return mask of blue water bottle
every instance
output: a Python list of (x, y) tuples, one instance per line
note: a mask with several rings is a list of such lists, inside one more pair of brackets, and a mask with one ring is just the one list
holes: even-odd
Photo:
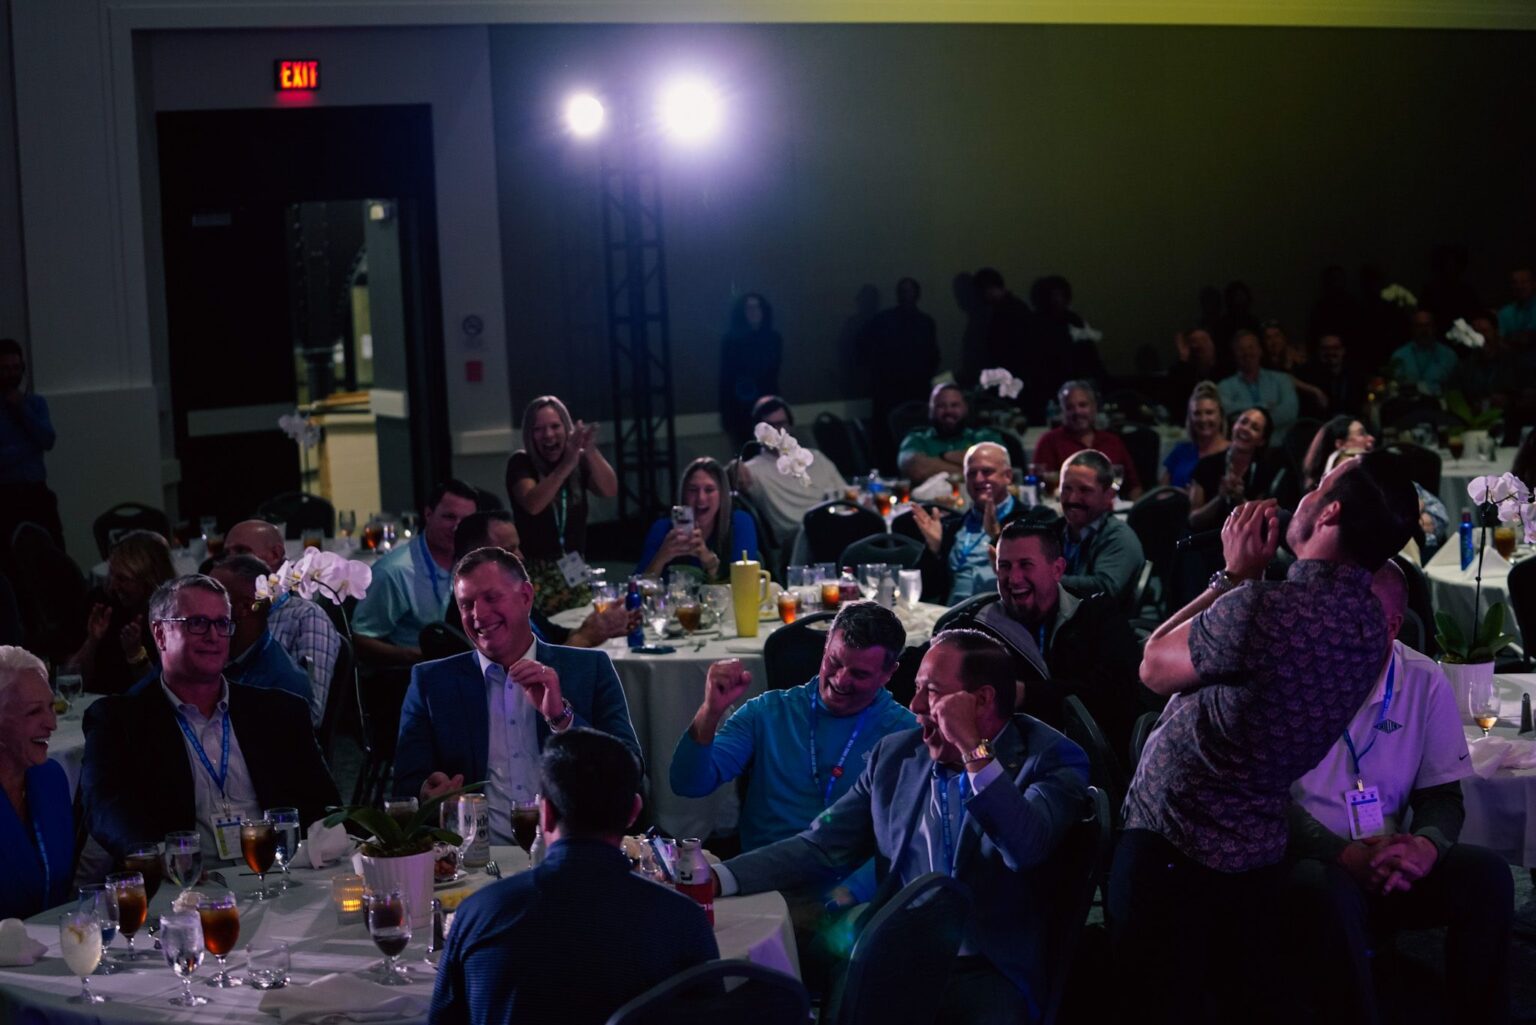
[[(636, 579), (630, 578), (623, 607), (628, 611), (639, 610), (643, 602)], [(645, 637), (643, 620), (628, 634), (627, 643), (630, 648), (637, 648), (645, 645)]]
[(1475, 549), (1473, 535), (1474, 528), (1471, 511), (1464, 509), (1461, 514), (1461, 520), (1459, 529), (1460, 543), (1461, 569), (1465, 570), (1470, 566), (1475, 557)]
[(1023, 507), (1032, 508), (1040, 504), (1041, 479), (1032, 469), (1025, 475), (1020, 491), (1020, 496)]

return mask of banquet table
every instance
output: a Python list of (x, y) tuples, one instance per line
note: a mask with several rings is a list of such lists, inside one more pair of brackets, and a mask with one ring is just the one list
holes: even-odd
[[(212, 989), (203, 980), (216, 969), (210, 955), (194, 978), (194, 991), (211, 1002), (196, 1009), (173, 1008), (166, 1002), (180, 990), (180, 983), (162, 959), (138, 961), (131, 971), (91, 977), (91, 990), (109, 998), (109, 1002), (88, 1007), (65, 1002), (81, 988), (60, 957), (57, 921), (62, 909), (55, 908), (25, 922), (29, 937), (48, 946), (47, 953), (33, 966), (0, 968), (0, 1022), (24, 1021), (31, 1025), (93, 1025), (97, 1023), (181, 1021), (209, 1025), (244, 1023), (271, 1025), (279, 1019), (261, 1009), (264, 994), (252, 988)], [(220, 871), (240, 898), (240, 938), (228, 959), (231, 973), (243, 978), (250, 952), (287, 942), (291, 953), (290, 991), (332, 973), (359, 973), (382, 960), (362, 923), (339, 925), (330, 899), (330, 876), (351, 869), (350, 862), (320, 870), (293, 869), (293, 877), (300, 885), (274, 900), (257, 904), (248, 898), (256, 881), (227, 866)], [(716, 898), (715, 934), (722, 958), (739, 958), (799, 976), (798, 955), (787, 907), (779, 894), (771, 891), (744, 897)], [(435, 971), (424, 962), (426, 934), (423, 930), (400, 957), (415, 981), (405, 987), (368, 986), (380, 1002), (398, 998), (405, 1005), (395, 1017), (363, 1017), (369, 1007), (336, 1008), (339, 1015), (350, 1009), (359, 1015), (355, 1020), (425, 1022)], [(507, 874), (526, 868), (526, 855), (515, 847), (492, 847), (492, 856)], [(168, 911), (174, 888), (166, 884), (150, 905), (151, 918)], [(493, 881), (478, 870), (461, 886), (437, 893), (473, 891)], [(153, 944), (142, 929), (135, 941), (140, 950)], [(126, 948), (121, 937), (115, 939), (108, 954), (119, 954)]]
[[(716, 633), (698, 635), (695, 639), (672, 638), (667, 643), (678, 649), (671, 655), (634, 654), (620, 641), (610, 642), (603, 648), (612, 658), (628, 703), (630, 716), (646, 758), (656, 822), (663, 833), (676, 837), (706, 837), (735, 827), (739, 808), (735, 787), (723, 786), (707, 798), (683, 798), (672, 793), (668, 780), (673, 751), (701, 703), (708, 666), (716, 660), (731, 658), (741, 659), (753, 680), (744, 700), (763, 692), (766, 678), (763, 648), (767, 635), (780, 626), (776, 619), (760, 623), (758, 637), (737, 637), (729, 626), (723, 639)], [(908, 644), (920, 644), (928, 638), (936, 621), (947, 609), (942, 605), (922, 604), (897, 608), (896, 612), (907, 630)], [(555, 615), (554, 622), (569, 626), (578, 624), (588, 611), (583, 607)]]
[[(347, 555), (351, 558), (369, 564), (376, 560), (381, 553), (360, 547), (355, 540), (347, 538), (326, 538), (323, 543), (325, 551), (334, 552)], [(173, 548), (171, 553), (173, 567), (178, 575), (195, 574), (203, 559), (190, 548)], [(108, 574), (108, 562), (104, 559), (91, 567), (91, 582), (95, 584), (105, 584)], [(287, 559), (296, 560), (304, 554), (304, 543), (298, 539), (289, 539), (284, 542)]]
[[(1463, 779), (1463, 793), (1466, 815), (1460, 841), (1490, 849), (1512, 864), (1536, 869), (1536, 768), (1511, 768), (1502, 766), (1489, 775), (1474, 774)], [(1530, 693), (1536, 702), (1536, 673), (1497, 674), (1494, 678), (1500, 701), (1500, 719), (1491, 736), (1511, 746), (1510, 756), (1527, 761), (1536, 761), (1536, 735), (1519, 736), (1521, 695)], [(1481, 730), (1474, 725), (1464, 722), (1475, 768), (1481, 760), (1475, 746), (1483, 742)]]
[(1453, 527), (1459, 522), (1459, 516), (1462, 509), (1472, 507), (1466, 487), (1472, 479), (1482, 476), (1498, 476), (1512, 469), (1517, 449), (1513, 447), (1500, 447), (1492, 460), (1466, 454), (1460, 459), (1453, 459), (1449, 451), (1444, 449), (1439, 450), (1442, 462), (1439, 496), (1445, 505)]
[[(1424, 567), (1434, 611), (1446, 611), (1469, 630), (1472, 621), (1473, 603), (1476, 594), (1480, 613), (1485, 613), (1494, 604), (1508, 601), (1507, 581), (1511, 566), (1494, 548), (1491, 537), (1483, 556), (1480, 596), (1476, 579), (1477, 561), (1464, 570), (1460, 566), (1460, 548), (1457, 535), (1453, 533), (1451, 539), (1441, 547)], [(1518, 624), (1512, 614), (1506, 618), (1505, 631), (1516, 637), (1516, 643), (1523, 645)], [(1522, 545), (1515, 553), (1515, 562), (1529, 557), (1534, 549)], [(1425, 624), (1427, 630), (1434, 631), (1434, 624)]]

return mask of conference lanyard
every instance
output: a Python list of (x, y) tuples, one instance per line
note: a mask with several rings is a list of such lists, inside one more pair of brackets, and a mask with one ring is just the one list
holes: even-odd
[(424, 532), (418, 535), (422, 558), (433, 591), (435, 608), (442, 608), (444, 600), (440, 592), (439, 582), (441, 575), (436, 565), (426, 541)]
[(182, 712), (178, 708), (176, 715), (178, 723), (187, 740), (191, 743), (206, 772), (217, 787), (221, 796), (225, 796), (226, 784), (228, 775), (230, 742), (230, 721), (227, 711), (222, 714), (222, 745), (219, 771), (216, 773), (203, 746)]
[(565, 546), (567, 515), (568, 482), (562, 484), (559, 493), (559, 509), (554, 514), (555, 523), (561, 552), (565, 552)]
[[(943, 842), (948, 874), (952, 877), (956, 876), (957, 863), (957, 853), (952, 833), (948, 797), (948, 777), (941, 774), (940, 767), (936, 764), (932, 771), (932, 778), (938, 789)], [(958, 775), (958, 786), (963, 802), (968, 799), (969, 781), (966, 773), (962, 772)]]
[(1351, 756), (1358, 787), (1363, 787), (1363, 777), (1361, 766), (1364, 758), (1370, 751), (1381, 734), (1387, 731), (1382, 728), (1386, 722), (1394, 691), (1395, 655), (1390, 659), (1385, 685), (1382, 709), (1372, 731), (1370, 742), (1358, 754), (1347, 727), (1343, 730), (1343, 738)]
[(45, 885), (44, 889), (45, 901), (52, 901), (51, 886), (51, 866), (46, 845), (41, 827), (34, 815), (33, 828), (34, 834), (42, 861)]
[(963, 569), (976, 549), (987, 536), (985, 529), (979, 529), (969, 542), (962, 547), (958, 542), (952, 550), (950, 561), (951, 568), (955, 570)]
[[(872, 701), (860, 714), (836, 762), (829, 772), (829, 778), (824, 789), (823, 800), (824, 805), (831, 803), (831, 794), (837, 782), (844, 774), (844, 766), (853, 746), (874, 706)], [(816, 733), (820, 707), (819, 695), (813, 687), (811, 694), (811, 717), (809, 747), (810, 766), (813, 783), (820, 784), (817, 752)]]
[(1046, 642), (1047, 630), (1046, 623), (1042, 622), (1038, 628), (1038, 650), (1043, 659), (1046, 654)]

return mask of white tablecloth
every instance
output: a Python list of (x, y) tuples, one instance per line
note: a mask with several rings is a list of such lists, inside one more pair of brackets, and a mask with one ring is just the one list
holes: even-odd
[[(1465, 571), (1461, 567), (1458, 535), (1453, 531), (1452, 535), (1424, 568), (1430, 589), (1433, 610), (1449, 612), (1466, 631), (1471, 629), (1474, 596), (1477, 592), (1475, 573), (1478, 565), (1476, 559)], [(1481, 613), (1485, 613), (1493, 604), (1508, 601), (1507, 581), (1510, 565), (1494, 550), (1491, 535), (1484, 555), (1479, 603)], [(1519, 628), (1511, 610), (1506, 619), (1505, 630), (1516, 637), (1522, 645)], [(1427, 631), (1435, 630), (1434, 623), (1425, 624)]]
[(84, 748), (83, 719), (84, 711), (102, 695), (84, 694), (73, 702), (69, 713), (57, 721), (57, 727), (49, 741), (49, 757), (60, 764), (67, 776), (71, 793), (75, 792), (79, 784)]
[(1517, 449), (1512, 447), (1501, 447), (1492, 461), (1482, 458), (1477, 458), (1468, 453), (1458, 460), (1452, 458), (1448, 450), (1440, 450), (1442, 466), (1439, 496), (1446, 506), (1453, 528), (1459, 521), (1460, 510), (1472, 507), (1467, 491), (1467, 486), (1472, 479), (1482, 476), (1497, 476), (1512, 469)]
[[(32, 967), (0, 968), (0, 1022), (24, 1018), (31, 1025), (85, 1025), (98, 1022), (181, 1022), (273, 1024), (277, 1019), (258, 1010), (262, 993), (252, 988), (211, 989), (202, 980), (216, 969), (210, 955), (194, 980), (194, 991), (211, 1002), (192, 1011), (167, 1004), (181, 985), (163, 960), (143, 960), (132, 971), (91, 978), (92, 991), (110, 998), (110, 1002), (89, 1007), (64, 1002), (80, 989), (79, 979), (69, 973), (59, 954), (58, 920), (59, 908), (27, 921), (28, 934), (49, 947), (47, 955)], [(362, 972), (382, 959), (362, 924), (338, 926), (330, 898), (329, 878), (338, 868), (320, 871), (294, 870), (293, 877), (303, 884), (276, 900), (261, 905), (242, 899), (240, 938), (228, 959), (232, 972), (243, 977), (251, 948), (264, 949), (278, 942), (289, 942), (292, 959), (291, 985), (304, 985), (333, 972)], [(722, 958), (741, 958), (798, 976), (798, 956), (787, 908), (780, 894), (769, 892), (746, 897), (718, 899), (715, 904), (716, 936)], [(380, 999), (413, 993), (422, 999), (423, 1014), (402, 1020), (423, 1022), (435, 973), (423, 963), (426, 935), (416, 936), (401, 958), (417, 981), (409, 987), (377, 988)], [(527, 865), (525, 854), (516, 848), (493, 848), (492, 854), (507, 873)], [(254, 880), (226, 867), (222, 872), (234, 890), (242, 895), (254, 888)], [(151, 905), (151, 916), (165, 913), (175, 893), (165, 885)], [(141, 930), (135, 941), (140, 949), (152, 948), (153, 941)], [(479, 874), (471, 878), (475, 889), (491, 882)], [(120, 937), (111, 948), (116, 953), (126, 948)]]
[[(759, 635), (753, 639), (709, 634), (695, 640), (673, 639), (667, 641), (678, 649), (671, 655), (634, 654), (620, 642), (611, 642), (603, 648), (611, 656), (625, 692), (632, 721), (646, 757), (656, 821), (663, 832), (674, 837), (703, 837), (735, 827), (739, 808), (734, 786), (723, 786), (706, 799), (683, 798), (672, 793), (668, 782), (673, 750), (703, 700), (705, 675), (711, 662), (728, 658), (740, 658), (754, 679), (746, 698), (762, 693), (767, 676), (762, 651), (767, 634), (781, 625), (776, 621), (760, 623)], [(898, 608), (898, 615), (907, 629), (909, 645), (923, 643), (931, 634), (933, 625), (947, 609), (940, 605), (920, 604), (910, 609)], [(576, 626), (588, 611), (584, 608), (569, 610), (552, 618), (560, 625)]]
[[(1488, 779), (1473, 775), (1462, 780), (1466, 817), (1460, 839), (1464, 842), (1488, 848), (1515, 865), (1536, 868), (1536, 769), (1501, 769)], [(1499, 674), (1495, 679), (1501, 701), (1500, 722), (1492, 734), (1518, 744), (1536, 744), (1530, 735), (1518, 737), (1522, 694), (1531, 693), (1536, 701), (1536, 674)], [(1468, 743), (1476, 743), (1482, 734), (1476, 726), (1467, 726)]]
[[(362, 548), (353, 541), (345, 538), (325, 538), (324, 550), (346, 554), (354, 559), (370, 564), (379, 556), (378, 552)], [(185, 548), (173, 548), (172, 553), (172, 564), (179, 576), (195, 573), (202, 560)], [(285, 541), (285, 553), (290, 560), (296, 560), (303, 555), (304, 547), (302, 540), (290, 539)], [(104, 585), (108, 574), (108, 563), (104, 560), (92, 566), (91, 573), (92, 583)]]

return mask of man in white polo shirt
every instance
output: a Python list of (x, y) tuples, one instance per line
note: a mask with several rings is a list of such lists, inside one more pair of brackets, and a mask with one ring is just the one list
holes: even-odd
[[(1466, 741), (1450, 685), (1435, 661), (1393, 640), (1375, 688), (1328, 754), (1293, 786), (1288, 854), (1292, 861), (1290, 898), (1298, 955), (1308, 959), (1295, 978), (1314, 980), (1313, 1003), (1327, 1019), (1371, 1024), (1379, 1020), (1371, 968), (1372, 947), (1385, 928), (1447, 926), (1445, 974), (1452, 1004), (1468, 1021), (1501, 1022), (1509, 1018), (1508, 964), (1513, 913), (1513, 886), (1510, 868), (1492, 852), (1456, 842), (1464, 819), (1460, 779), (1472, 773)], [(1390, 637), (1395, 637), (1406, 607), (1406, 582), (1398, 566), (1390, 560), (1373, 577), (1372, 592), (1382, 604)]]

